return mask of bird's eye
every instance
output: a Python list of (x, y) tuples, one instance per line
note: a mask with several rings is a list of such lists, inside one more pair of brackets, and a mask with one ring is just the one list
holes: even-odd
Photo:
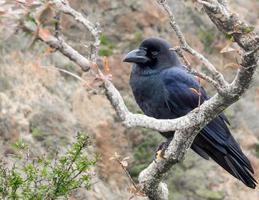
[(158, 51), (152, 51), (151, 53), (153, 57), (156, 57), (158, 55)]

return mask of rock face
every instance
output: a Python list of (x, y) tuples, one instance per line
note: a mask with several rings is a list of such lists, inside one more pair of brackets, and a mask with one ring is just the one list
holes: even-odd
[[(14, 35), (10, 35), (8, 40), (1, 41), (0, 72), (0, 150), (5, 157), (15, 153), (10, 146), (20, 138), (24, 138), (30, 145), (35, 154), (47, 152), (52, 148), (58, 148), (62, 151), (65, 145), (72, 141), (77, 131), (82, 130), (92, 136), (93, 144), (93, 151), (99, 153), (102, 158), (96, 170), (97, 174), (93, 190), (89, 192), (82, 191), (76, 192), (70, 199), (128, 199), (132, 196), (126, 191), (130, 183), (120, 166), (109, 159), (116, 152), (125, 157), (130, 155), (131, 159), (129, 169), (133, 177), (151, 161), (157, 145), (162, 139), (158, 134), (152, 131), (143, 129), (126, 130), (117, 120), (114, 112), (104, 95), (100, 91), (96, 94), (90, 89), (85, 87), (77, 80), (52, 68), (55, 65), (81, 75), (80, 69), (57, 52), (51, 55), (46, 54), (46, 46), (38, 43), (30, 50), (27, 44), (32, 39), (21, 31)], [(93, 21), (99, 22), (103, 31), (100, 52), (101, 56), (109, 55), (109, 59), (113, 81), (121, 91), (130, 110), (140, 112), (133, 99), (128, 84), (130, 66), (121, 62), (123, 54), (136, 47), (142, 39), (151, 36), (161, 36), (176, 45), (177, 41), (168, 23), (167, 17), (153, 0), (139, 1), (113, 0), (88, 0), (86, 1), (70, 1), (72, 6), (85, 14)], [(208, 162), (189, 152), (185, 161), (174, 167), (167, 178), (173, 200), (220, 200), (259, 199), (259, 190), (249, 190), (218, 167), (212, 162)], [(170, 3), (173, 8), (189, 42), (197, 49), (207, 56), (229, 77), (233, 77), (233, 69), (223, 67), (235, 60), (236, 55), (218, 53), (227, 44), (224, 38), (212, 25), (207, 18), (193, 9), (193, 4), (187, 1), (185, 5), (179, 0)], [(225, 112), (231, 120), (233, 132), (244, 148), (255, 167), (256, 175), (259, 175), (259, 146), (258, 140), (259, 134), (258, 118), (259, 100), (258, 84), (259, 78), (256, 76), (253, 86), (242, 100)], [(65, 36), (72, 45), (87, 56), (88, 49), (84, 46), (91, 37), (82, 27), (78, 26), (69, 18), (64, 18), (62, 24)], [(246, 1), (240, 0), (231, 2), (236, 11), (242, 13), (250, 13), (245, 19), (256, 25), (257, 31), (259, 23), (255, 21), (258, 16), (259, 4), (257, 0)], [(197, 60), (189, 57), (194, 66), (198, 64)], [(242, 8), (236, 3), (245, 4)]]

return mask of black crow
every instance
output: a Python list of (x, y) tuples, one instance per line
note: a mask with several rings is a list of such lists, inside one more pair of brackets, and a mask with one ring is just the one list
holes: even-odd
[[(209, 98), (203, 87), (201, 87), (196, 77), (189, 73), (180, 62), (175, 52), (171, 50), (169, 50), (171, 46), (165, 40), (158, 38), (150, 38), (145, 40), (141, 43), (139, 48), (128, 53), (123, 61), (133, 63), (130, 79), (130, 84), (136, 101), (146, 115), (159, 119), (171, 119), (183, 116), (198, 106), (199, 102), (199, 95), (201, 104)], [(252, 175), (254, 171), (248, 159), (243, 153), (240, 147), (231, 134), (227, 125), (229, 123), (225, 115), (222, 113), (214, 119), (205, 127), (201, 131), (195, 139), (191, 147), (197, 154), (206, 159), (212, 158), (217, 163), (232, 175), (241, 181), (250, 188), (255, 188), (257, 183)], [(160, 133), (169, 140), (172, 139), (174, 132)]]

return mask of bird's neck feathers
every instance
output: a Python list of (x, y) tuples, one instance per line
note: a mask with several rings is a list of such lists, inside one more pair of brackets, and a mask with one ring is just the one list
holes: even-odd
[(182, 65), (175, 51), (170, 51), (170, 61), (169, 61), (171, 64), (171, 66), (181, 66)]
[(153, 67), (151, 64), (151, 68), (155, 69), (164, 68), (174, 67), (178, 67), (182, 65), (179, 59), (178, 58), (177, 53), (176, 55), (175, 51), (169, 51), (165, 53), (160, 56), (153, 65)]
[(144, 67), (138, 64), (133, 64), (132, 69), (132, 74), (134, 74), (138, 76), (146, 76), (155, 75), (159, 73), (162, 69), (163, 68), (156, 69), (152, 69), (152, 68), (148, 66), (144, 66)]

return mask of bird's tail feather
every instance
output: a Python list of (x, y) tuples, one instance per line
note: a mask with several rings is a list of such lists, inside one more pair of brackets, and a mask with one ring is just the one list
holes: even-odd
[(228, 152), (224, 155), (222, 155), (223, 153), (219, 151), (211, 151), (207, 152), (210, 157), (227, 171), (232, 175), (243, 182), (243, 183), (249, 187), (254, 189), (256, 186), (257, 182), (252, 175), (254, 172), (252, 167), (249, 161), (243, 153), (237, 149), (233, 147), (230, 147)]

